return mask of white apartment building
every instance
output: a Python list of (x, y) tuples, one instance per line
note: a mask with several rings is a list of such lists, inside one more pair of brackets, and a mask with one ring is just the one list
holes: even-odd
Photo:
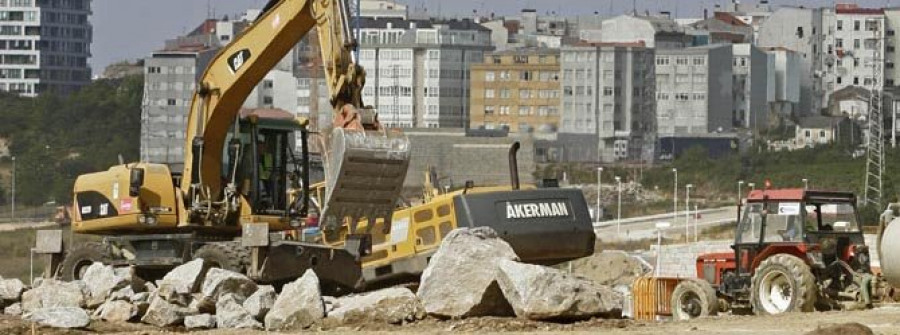
[(672, 19), (664, 16), (643, 16), (622, 15), (602, 21), (600, 41), (604, 43), (640, 43), (649, 48), (663, 49), (680, 48), (692, 45), (692, 37), (685, 34), (684, 29)]
[(793, 51), (783, 48), (763, 48), (769, 57), (770, 62), (773, 64), (774, 80), (774, 85), (770, 81), (770, 86), (774, 86), (774, 96), (769, 103), (770, 116), (779, 116), (783, 119), (787, 119), (793, 115), (799, 115), (797, 109), (800, 102), (800, 77), (802, 62), (800, 55)]
[(856, 86), (867, 88), (874, 86), (885, 86), (884, 70), (876, 75), (873, 70), (874, 62), (884, 62), (885, 15), (883, 9), (860, 8), (854, 5), (846, 4), (839, 4), (833, 11), (829, 10), (825, 16), (827, 28), (826, 43), (828, 57), (826, 61), (827, 75), (824, 79), (827, 95), (850, 86)]
[(823, 24), (823, 9), (792, 7), (781, 7), (771, 14), (760, 27), (757, 42), (758, 46), (764, 48), (782, 48), (795, 52), (800, 62), (800, 101), (795, 112), (795, 116), (818, 115), (826, 100), (824, 87), (821, 78), (825, 72), (826, 51), (823, 34), (826, 28)]
[(557, 138), (563, 147), (565, 160), (582, 161), (598, 160), (607, 163), (619, 161), (651, 161), (654, 156), (655, 128), (655, 89), (653, 57), (655, 51), (637, 44), (601, 44), (595, 44), (563, 47), (561, 53), (562, 88), (560, 134)]
[(0, 0), (0, 90), (31, 96), (50, 91), (68, 95), (91, 81), (91, 70), (87, 61), (90, 56), (90, 47), (92, 40), (92, 27), (88, 19), (91, 12), (91, 0)]
[(360, 63), (367, 71), (366, 84), (363, 93), (364, 103), (375, 106), (381, 122), (390, 127), (464, 127), (468, 124), (469, 102), (469, 64), (482, 62), (484, 52), (492, 50), (490, 43), (491, 31), (469, 20), (430, 21), (361, 18)]
[(732, 46), (721, 44), (678, 49), (656, 50), (656, 123), (659, 136), (729, 132), (732, 128), (732, 110), (728, 107), (733, 106)]

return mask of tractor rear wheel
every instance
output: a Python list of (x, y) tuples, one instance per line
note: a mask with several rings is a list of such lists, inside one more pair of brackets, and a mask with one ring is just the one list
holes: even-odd
[(69, 281), (81, 279), (89, 266), (96, 262), (107, 264), (116, 258), (110, 246), (95, 242), (87, 242), (75, 246), (68, 251), (61, 262), (59, 270), (61, 279), (65, 281)]
[(679, 283), (674, 290), (670, 301), (673, 318), (676, 320), (688, 320), (708, 316), (713, 316), (717, 314), (719, 307), (716, 292), (708, 282), (698, 279), (687, 279)]
[(815, 279), (808, 265), (798, 257), (787, 254), (777, 254), (764, 260), (756, 270), (752, 278), (751, 295), (751, 303), (754, 313), (758, 315), (769, 315), (790, 312), (809, 312), (814, 311), (818, 293)]

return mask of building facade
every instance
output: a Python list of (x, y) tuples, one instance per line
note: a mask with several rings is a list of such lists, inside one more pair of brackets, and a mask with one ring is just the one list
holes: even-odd
[(8, 0), (0, 2), (0, 83), (0, 91), (7, 91), (26, 96), (35, 96), (43, 92), (55, 92), (61, 94), (69, 94), (90, 83), (91, 77), (91, 69), (88, 64), (92, 39), (92, 27), (88, 18), (91, 13), (91, 0)]
[(775, 97), (774, 68), (774, 59), (770, 59), (769, 55), (752, 45), (746, 44), (732, 44), (733, 57), (732, 61), (733, 85), (733, 93), (732, 126), (749, 129), (757, 133), (768, 126), (769, 102), (774, 101)]
[(828, 11), (826, 16), (826, 23), (828, 27), (826, 37), (826, 46), (828, 57), (826, 61), (827, 75), (824, 79), (826, 91), (829, 95), (834, 92), (850, 86), (869, 88), (875, 85), (880, 87), (886, 85), (884, 71), (875, 74), (872, 66), (874, 62), (885, 62), (884, 40), (885, 36), (885, 19), (884, 10), (880, 9), (864, 8), (849, 4), (838, 4), (833, 11)]
[[(562, 81), (560, 142), (566, 160), (611, 162), (622, 161), (649, 161), (653, 159), (656, 127), (655, 85), (653, 60), (654, 50), (640, 46), (640, 43), (626, 44), (600, 44), (565, 46), (561, 51), (561, 65)], [(583, 144), (586, 138), (593, 138), (594, 146)]]
[(375, 106), (381, 123), (389, 127), (421, 127), (425, 128), (454, 127), (460, 128), (468, 125), (470, 90), (469, 65), (483, 62), (484, 53), (492, 50), (490, 43), (491, 31), (470, 20), (435, 21), (361, 18), (360, 62), (367, 71), (366, 84), (363, 94), (366, 103)]
[(821, 79), (822, 75), (825, 71), (825, 52), (823, 32), (825, 28), (823, 21), (823, 8), (782, 7), (772, 13), (759, 28), (758, 41), (758, 46), (766, 48), (782, 48), (795, 52), (800, 62), (800, 102), (797, 107), (796, 116), (803, 116), (818, 115), (825, 102), (825, 88)]
[(727, 132), (732, 130), (733, 112), (731, 108), (733, 104), (732, 47), (728, 45), (710, 45), (680, 49), (657, 50), (655, 62), (656, 66), (656, 82), (657, 130), (661, 136), (668, 135), (700, 134), (718, 132)]
[(469, 127), (489, 129), (508, 128), (511, 132), (522, 133), (532, 133), (546, 135), (555, 134), (559, 124), (560, 91), (559, 70), (559, 51), (550, 49), (521, 49), (486, 54), (483, 63), (471, 65), (471, 106)]

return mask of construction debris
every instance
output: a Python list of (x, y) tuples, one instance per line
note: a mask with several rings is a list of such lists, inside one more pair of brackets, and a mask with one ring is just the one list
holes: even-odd
[(255, 319), (241, 304), (241, 297), (232, 293), (228, 293), (220, 296), (216, 303), (216, 324), (218, 328), (230, 328), (253, 329), (262, 329), (262, 324)]
[(418, 294), (428, 314), (442, 318), (453, 318), (479, 316), (501, 316), (512, 315), (512, 311), (496, 283), (497, 265), (500, 260), (518, 260), (518, 256), (506, 242), (499, 238), (496, 231), (486, 226), (470, 229), (458, 229), (453, 231), (444, 238), (439, 249), (434, 255), (422, 275)]
[(582, 320), (597, 316), (615, 316), (622, 311), (623, 303), (622, 296), (609, 287), (551, 268), (537, 265), (525, 264), (508, 260), (500, 260), (499, 265), (498, 285), (518, 317), (534, 320)]
[(2, 312), (6, 315), (17, 316), (22, 315), (23, 312), (21, 303), (16, 302), (4, 308), (4, 312)]
[(328, 312), (327, 323), (344, 324), (349, 324), (367, 322), (382, 322), (390, 324), (400, 324), (416, 321), (425, 318), (425, 310), (416, 295), (409, 288), (395, 287), (367, 293), (339, 298), (334, 303), (334, 309)]
[(57, 328), (82, 328), (87, 327), (90, 323), (90, 318), (87, 312), (81, 308), (77, 307), (50, 307), (37, 309), (25, 315), (24, 319), (44, 325)]
[(263, 285), (258, 287), (257, 291), (245, 300), (243, 304), (243, 308), (258, 321), (264, 321), (264, 317), (272, 308), (277, 298), (277, 294), (273, 286)]
[(0, 300), (7, 301), (19, 301), (21, 298), (21, 296), (25, 289), (25, 285), (21, 280), (17, 279), (2, 279), (0, 282)]
[(265, 317), (265, 329), (270, 330), (298, 330), (307, 328), (321, 321), (325, 316), (324, 304), (319, 289), (319, 279), (312, 270), (307, 270), (301, 278), (284, 286), (281, 293), (276, 300), (272, 308)]
[(155, 294), (150, 298), (150, 302), (146, 312), (141, 319), (142, 322), (161, 327), (173, 326), (181, 324), (186, 316), (196, 314), (195, 310), (186, 307), (169, 301), (159, 294)]
[(241, 302), (254, 293), (257, 289), (257, 284), (252, 280), (241, 274), (230, 271), (217, 268), (213, 268), (207, 271), (201, 287), (201, 298), (204, 303), (209, 303), (214, 305), (220, 297), (226, 294), (234, 294)]
[(187, 316), (184, 320), (184, 324), (187, 330), (199, 329), (211, 329), (216, 327), (217, 323), (216, 317), (214, 315), (206, 314), (201, 314), (195, 315)]
[(87, 287), (89, 292), (86, 303), (89, 308), (94, 308), (102, 304), (114, 290), (120, 289), (130, 285), (131, 281), (131, 274), (129, 268), (116, 269), (111, 266), (96, 262), (86, 269), (82, 278)]
[(87, 289), (81, 281), (63, 282), (52, 279), (45, 279), (40, 282), (40, 286), (28, 291), (24, 292), (22, 296), (22, 309), (27, 313), (43, 308), (64, 307), (82, 307), (85, 303), (85, 293)]
[(622, 251), (604, 251), (587, 257), (580, 259), (571, 262), (573, 273), (580, 275), (602, 285), (609, 285), (613, 286), (622, 285), (630, 285), (637, 278), (652, 271), (651, 267), (641, 260)]
[(164, 276), (160, 283), (166, 283), (172, 286), (175, 291), (179, 293), (186, 294), (197, 292), (200, 290), (201, 285), (204, 281), (204, 277), (208, 268), (203, 259), (196, 259), (176, 267)]
[(93, 315), (101, 320), (119, 322), (126, 322), (136, 317), (139, 311), (137, 307), (127, 301), (119, 300), (111, 300), (104, 303), (97, 308)]

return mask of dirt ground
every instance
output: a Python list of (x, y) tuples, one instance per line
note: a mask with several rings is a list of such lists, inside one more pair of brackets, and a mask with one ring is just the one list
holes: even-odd
[[(367, 324), (333, 329), (312, 329), (320, 333), (339, 334), (379, 333), (384, 334), (437, 334), (460, 333), (495, 334), (601, 334), (624, 335), (655, 334), (801, 334), (819, 327), (838, 323), (859, 322), (872, 328), (876, 334), (900, 335), (900, 305), (891, 305), (866, 311), (795, 314), (762, 317), (752, 316), (724, 316), (684, 322), (640, 322), (628, 320), (594, 320), (569, 324), (544, 323), (505, 318), (480, 318), (444, 321), (429, 319), (412, 324), (397, 326)], [(17, 318), (5, 316), (0, 318), (0, 334), (12, 334), (16, 335), (37, 334), (59, 335), (68, 334), (100, 334), (157, 335), (187, 332), (178, 328), (162, 330), (142, 324), (123, 324), (95, 322), (86, 330), (61, 330), (37, 327), (33, 330), (30, 324)], [(243, 335), (268, 334), (262, 331), (232, 330), (195, 331), (190, 334), (221, 335)]]

